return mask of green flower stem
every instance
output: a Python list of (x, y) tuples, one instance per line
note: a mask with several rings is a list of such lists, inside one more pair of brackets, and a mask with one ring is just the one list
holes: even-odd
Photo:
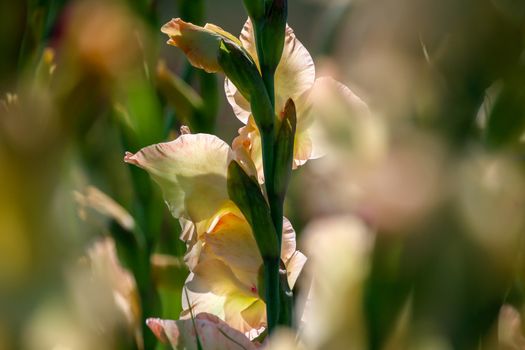
[(266, 302), (268, 329), (269, 331), (273, 330), (278, 323), (280, 306), (280, 301), (279, 297), (280, 289), (279, 280), (274, 278), (279, 274), (280, 257), (277, 239), (277, 236), (274, 230), (269, 207), (264, 196), (261, 191), (257, 180), (247, 174), (236, 161), (230, 163), (228, 170), (228, 194), (232, 200), (239, 208), (252, 228), (254, 236), (263, 260), (263, 284), (260, 286), (262, 294)]
[[(265, 187), (270, 209), (271, 218), (277, 237), (279, 252), (280, 254), (282, 242), (284, 192), (277, 189), (275, 183), (281, 183), (280, 179), (276, 179), (276, 157), (275, 98), (275, 73), (283, 48), (287, 11), (287, 0), (265, 0), (265, 17), (256, 18), (263, 13), (252, 6), (247, 6), (249, 13), (252, 18), (257, 51), (261, 75), (271, 106), (272, 122), (258, 123), (262, 144), (263, 168), (265, 180)], [(291, 303), (281, 303), (281, 291), (285, 289), (280, 280), (279, 272), (280, 258), (276, 260), (264, 260), (264, 277), (268, 323), (268, 328), (270, 335), (276, 324), (290, 324), (290, 317), (280, 317), (280, 315), (291, 315)], [(257, 110), (252, 107), (252, 112), (256, 121), (269, 120), (263, 114), (259, 116)], [(251, 98), (256, 99), (256, 95)]]
[[(274, 197), (274, 156), (275, 136), (272, 124), (271, 128), (260, 130), (261, 135), (263, 159), (263, 166), (265, 178), (265, 185), (270, 207), (270, 212), (272, 223), (276, 231), (278, 246), (278, 253), (281, 250), (282, 222), (282, 209), (280, 219), (280, 227), (276, 222), (276, 214), (279, 214), (276, 210)], [(264, 259), (264, 279), (266, 302), (268, 329), (270, 335), (273, 330), (279, 321), (280, 301), (279, 268), (280, 258), (278, 254), (277, 259)]]
[(274, 89), (275, 73), (275, 69), (270, 67), (261, 65), (261, 73), (264, 84), (269, 96), (272, 107), (276, 108), (275, 107), (275, 94)]
[[(263, 164), (266, 192), (269, 204), (272, 221), (276, 233), (280, 253), (282, 242), (284, 203), (284, 193), (277, 193), (275, 185), (275, 144), (276, 138), (275, 127), (273, 124), (272, 127), (265, 130), (260, 127), (262, 146)], [(268, 320), (268, 331), (270, 335), (277, 324), (287, 325), (291, 325), (291, 317), (280, 317), (281, 305), (286, 309), (281, 311), (284, 314), (291, 314), (291, 304), (281, 300), (283, 287), (279, 277), (279, 268), (280, 258), (275, 261), (264, 261), (264, 273), (266, 300), (266, 309)], [(256, 21), (254, 24), (255, 39), (262, 79), (270, 100), (272, 111), (275, 112), (275, 75), (276, 65), (271, 65), (267, 61), (263, 47), (262, 32), (264, 28), (262, 21)]]
[[(279, 256), (275, 258), (263, 258), (264, 266), (264, 278), (265, 298), (267, 314), (268, 330), (270, 335), (277, 325), (279, 321), (280, 298), (279, 269), (279, 265), (280, 261)], [(274, 277), (277, 276), (277, 279)]]
[(288, 284), (286, 268), (282, 262), (279, 270), (280, 284), (279, 288), (280, 296), (280, 305), (278, 325), (284, 325), (290, 327), (292, 326), (293, 314), (293, 294)]

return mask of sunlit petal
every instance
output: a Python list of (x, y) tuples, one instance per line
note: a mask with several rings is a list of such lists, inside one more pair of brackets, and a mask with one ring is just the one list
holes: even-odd
[(150, 318), (146, 321), (148, 326), (161, 342), (170, 344), (173, 349), (180, 349), (195, 350), (199, 348), (198, 344), (200, 343), (201, 347), (208, 350), (219, 350), (240, 349), (251, 350), (256, 348), (244, 334), (234, 329), (214, 315), (206, 313), (201, 313), (196, 315), (194, 319), (179, 320), (175, 321)]
[(163, 191), (164, 197), (173, 217), (183, 217), (197, 223), (212, 216), (228, 198), (226, 183), (227, 167), (232, 157), (231, 150), (227, 144), (215, 136), (206, 134), (188, 134), (181, 136), (175, 140), (146, 147), (135, 154), (126, 153), (125, 161), (145, 169), (160, 186)]
[(238, 43), (240, 42), (234, 36), (215, 25), (207, 24), (203, 27), (197, 26), (191, 23), (184, 22), (181, 18), (176, 18), (165, 24), (160, 30), (169, 36), (168, 44), (178, 47), (186, 54), (191, 64), (196, 67), (211, 73), (221, 71), (221, 68), (218, 62), (217, 55), (221, 41), (226, 39)]
[[(230, 212), (224, 212), (216, 218), (214, 224), (203, 238), (205, 246), (205, 249), (209, 249), (215, 256), (226, 264), (242, 279), (245, 284), (254, 285), (257, 283), (257, 274), (262, 263), (262, 259), (260, 254), (250, 226), (240, 211), (236, 206), (232, 205)], [(251, 275), (251, 279), (246, 277)]]

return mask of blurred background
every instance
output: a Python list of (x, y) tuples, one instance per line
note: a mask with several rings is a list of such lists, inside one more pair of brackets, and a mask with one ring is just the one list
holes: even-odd
[[(318, 77), (329, 75), (349, 86), (369, 107), (356, 108), (338, 99), (335, 91), (321, 91), (316, 115), (326, 155), (294, 172), (285, 211), (299, 235), (299, 247), (313, 258), (297, 291), (299, 305), (309, 286), (308, 275), (325, 276), (304, 334), (309, 349), (525, 349), (520, 315), (525, 311), (525, 55), (525, 2), (518, 0), (289, 0), (289, 24), (314, 58)], [(181, 308), (181, 288), (188, 273), (182, 261), (186, 246), (178, 239), (181, 227), (170, 215), (157, 188), (143, 170), (123, 164), (123, 153), (175, 138), (182, 124), (196, 132), (214, 133), (230, 144), (241, 126), (224, 98), (223, 77), (192, 69), (180, 51), (166, 45), (160, 26), (176, 16), (197, 24), (214, 23), (237, 35), (247, 18), (241, 0), (82, 0), (0, 1), (0, 349), (162, 349), (144, 323), (146, 317), (178, 318)]]

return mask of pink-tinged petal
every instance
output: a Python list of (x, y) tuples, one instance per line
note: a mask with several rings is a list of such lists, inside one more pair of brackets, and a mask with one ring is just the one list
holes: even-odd
[[(282, 57), (275, 74), (275, 92), (276, 112), (280, 113), (284, 108), (286, 102), (290, 97), (295, 101), (313, 86), (315, 79), (315, 67), (312, 58), (306, 49), (296, 37), (292, 29), (288, 26), (286, 26), (285, 40)], [(243, 123), (247, 123), (251, 113), (250, 106), (248, 102), (227, 79), (225, 83), (225, 89), (228, 100), (232, 106), (235, 114)], [(253, 27), (249, 18), (244, 26), (240, 36), (240, 40), (244, 49), (249, 53), (258, 65), (258, 59), (255, 46)]]
[(234, 36), (215, 25), (208, 24), (203, 27), (197, 26), (193, 24), (185, 22), (179, 18), (173, 19), (162, 27), (161, 31), (169, 36), (168, 44), (178, 47), (184, 52), (192, 65), (211, 73), (222, 71), (217, 59), (221, 40), (228, 40), (238, 44), (240, 43)]
[(88, 186), (81, 192), (74, 192), (74, 198), (78, 205), (79, 216), (84, 220), (89, 221), (93, 220), (95, 222), (100, 224), (94, 212), (107, 219), (113, 219), (122, 227), (129, 231), (133, 231), (135, 224), (134, 219), (126, 210), (110, 197), (97, 188), (92, 186)]
[(178, 345), (180, 334), (176, 322), (172, 320), (164, 320), (157, 318), (149, 318), (145, 321), (147, 325), (158, 339), (161, 342), (165, 344), (171, 344), (174, 348)]
[[(345, 118), (354, 122), (356, 128), (368, 136), (377, 130), (377, 122), (372, 116), (366, 104), (346, 86), (332, 78), (321, 78), (316, 80), (311, 89), (302, 93), (296, 101), (297, 115), (297, 128), (295, 137), (293, 167), (295, 169), (305, 164), (308, 160), (322, 157), (325, 153), (326, 144), (330, 142), (332, 124), (338, 119)], [(239, 134), (234, 140), (232, 145), (234, 152), (238, 153), (241, 149), (250, 156), (257, 170), (259, 182), (264, 183), (261, 142), (259, 133), (252, 116), (249, 117), (245, 126), (239, 129)], [(368, 138), (355, 133), (355, 139), (361, 144), (369, 139), (376, 140), (374, 136)]]
[(185, 242), (192, 241), (196, 240), (197, 238), (196, 226), (195, 225), (192, 221), (184, 218), (179, 218), (179, 222), (181, 227), (181, 230), (180, 239)]
[(287, 26), (286, 31), (285, 42), (282, 56), (275, 75), (276, 107), (277, 112), (282, 111), (287, 100), (291, 98), (295, 101), (305, 92), (313, 87), (315, 79), (315, 68), (313, 60), (308, 51), (296, 37), (292, 29)]
[(224, 83), (224, 87), (226, 96), (228, 103), (232, 106), (234, 113), (240, 121), (247, 125), (248, 121), (251, 114), (251, 109), (250, 102), (244, 97), (233, 83), (227, 78), (226, 78)]
[(305, 265), (307, 260), (307, 258), (304, 254), (299, 251), (295, 251), (293, 255), (290, 258), (285, 264), (287, 272), (287, 276), (288, 284), (290, 288), (294, 288), (295, 284)]
[(250, 116), (246, 125), (239, 129), (239, 135), (234, 139), (232, 144), (233, 152), (238, 155), (241, 154), (247, 154), (256, 171), (259, 183), (264, 183), (264, 177), (262, 155), (262, 148), (260, 135), (254, 120), (252, 116)]
[(144, 148), (135, 154), (127, 153), (124, 160), (128, 163), (136, 165), (146, 170), (160, 186), (163, 192), (165, 200), (173, 216), (177, 218), (182, 217), (189, 219), (194, 222), (198, 223), (211, 217), (228, 199), (226, 182), (227, 172), (227, 167), (233, 155), (229, 147), (226, 143), (215, 136), (206, 134), (188, 134), (181, 136), (174, 141), (152, 145)]
[[(364, 348), (363, 333), (362, 295), (364, 286), (370, 267), (370, 258), (374, 243), (374, 234), (359, 218), (352, 216), (335, 216), (317, 220), (311, 223), (304, 229), (302, 239), (309, 261), (306, 270), (308, 277), (305, 281), (311, 280), (311, 290), (308, 285), (303, 285), (302, 292), (313, 293), (305, 300), (310, 300), (306, 305), (303, 316), (306, 320), (302, 332), (304, 341), (313, 348), (317, 348), (335, 336), (342, 337), (352, 346), (348, 348)], [(303, 300), (307, 297), (303, 293)], [(338, 286), (333, 288), (328, 286)]]
[(189, 270), (192, 271), (194, 270), (198, 263), (200, 258), (203, 246), (203, 242), (201, 240), (197, 240), (197, 241), (187, 243), (187, 251), (185, 255), (184, 256), (184, 261)]
[(292, 256), (296, 250), (296, 234), (294, 229), (291, 223), (287, 218), (283, 217), (283, 231), (282, 238), (281, 255), (281, 259), (285, 262), (289, 260)]
[(339, 136), (347, 130), (343, 128), (354, 128), (356, 132), (350, 132), (352, 141), (360, 144), (376, 137), (369, 137), (369, 131), (375, 128), (376, 122), (365, 103), (347, 87), (343, 84), (331, 78), (325, 77), (316, 80), (311, 90), (301, 96), (296, 103), (297, 109), (297, 126), (294, 150), (294, 168), (302, 165), (311, 159), (322, 157), (326, 152), (327, 145), (333, 143), (333, 138)]
[(128, 270), (123, 267), (118, 258), (115, 241), (109, 237), (105, 237), (96, 241), (88, 250), (88, 254), (90, 265), (90, 278), (102, 283), (110, 288), (113, 296), (113, 300), (118, 311), (121, 311), (133, 332), (138, 343), (142, 342), (142, 336), (140, 324), (141, 312), (140, 301), (134, 277)]
[(250, 55), (254, 60), (259, 67), (259, 61), (256, 49), (253, 26), (251, 20), (248, 18), (243, 27), (241, 31), (239, 39), (243, 47)]
[(173, 349), (178, 349), (197, 350), (199, 342), (203, 349), (210, 350), (222, 350), (239, 349), (252, 350), (257, 348), (245, 335), (229, 326), (217, 317), (207, 313), (201, 313), (196, 315), (194, 319), (177, 320), (177, 321), (157, 319), (147, 319), (147, 324), (153, 332), (162, 342), (170, 344)]
[[(310, 144), (305, 143), (305, 147), (309, 148), (310, 159), (317, 158), (325, 153), (325, 149), (330, 145), (341, 141), (341, 139), (348, 143), (339, 147), (370, 147), (364, 143), (377, 142), (378, 121), (370, 111), (366, 103), (362, 100), (344, 84), (328, 77), (323, 77), (316, 80), (314, 86), (308, 93), (303, 95), (298, 103), (298, 117), (296, 137), (310, 140)], [(305, 152), (296, 149), (295, 152)]]
[(525, 338), (522, 331), (522, 319), (520, 313), (512, 306), (508, 304), (504, 304), (500, 309), (498, 321), (498, 341), (500, 346), (505, 349), (521, 349), (525, 348)]
[(328, 117), (327, 113), (339, 115), (350, 114), (348, 118), (354, 117), (359, 118), (370, 115), (370, 111), (366, 103), (344, 84), (330, 77), (321, 77), (316, 80), (311, 90), (301, 96), (299, 101), (296, 102), (298, 113), (302, 118), (298, 118), (297, 129), (306, 129), (314, 122), (318, 119), (317, 114)]
[(291, 289), (293, 288), (298, 277), (301, 272), (303, 267), (306, 262), (307, 258), (300, 252), (296, 250), (296, 234), (294, 229), (290, 222), (287, 218), (283, 218), (283, 232), (282, 239), (281, 258), (286, 266), (288, 283)]
[(234, 150), (234, 155), (237, 162), (250, 177), (258, 177), (258, 171), (256, 166), (251, 156), (248, 152), (248, 150), (243, 147), (236, 147)]

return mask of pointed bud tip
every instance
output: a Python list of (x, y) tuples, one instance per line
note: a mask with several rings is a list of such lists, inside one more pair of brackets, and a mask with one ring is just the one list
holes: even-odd
[(164, 24), (161, 28), (161, 32), (170, 36), (173, 35), (180, 35), (180, 30), (181, 22), (184, 22), (179, 18), (173, 18), (168, 22)]
[(129, 152), (126, 151), (125, 154), (124, 158), (124, 162), (130, 164), (138, 165), (138, 161), (133, 153)]
[(145, 322), (148, 327), (153, 333), (161, 342), (166, 344), (170, 342), (169, 341), (167, 337), (164, 329), (163, 322), (161, 319), (157, 318), (147, 318)]
[(182, 125), (180, 128), (180, 134), (183, 135), (191, 134), (191, 131), (189, 127), (185, 125)]

